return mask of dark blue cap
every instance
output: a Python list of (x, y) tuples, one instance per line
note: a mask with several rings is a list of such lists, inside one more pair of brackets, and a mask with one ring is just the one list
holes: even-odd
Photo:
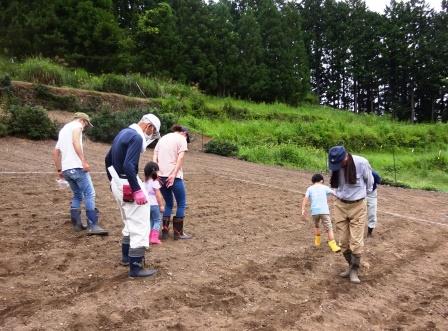
[(346, 151), (344, 147), (342, 146), (335, 146), (331, 148), (330, 148), (328, 156), (329, 162), (329, 167), (331, 171), (335, 171), (340, 170), (342, 161), (344, 160), (346, 155)]

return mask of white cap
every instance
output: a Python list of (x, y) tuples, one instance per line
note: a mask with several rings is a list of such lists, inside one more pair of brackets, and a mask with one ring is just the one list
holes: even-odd
[(141, 122), (147, 123), (151, 123), (155, 128), (158, 133), (160, 130), (161, 123), (158, 117), (153, 114), (146, 114), (142, 117)]

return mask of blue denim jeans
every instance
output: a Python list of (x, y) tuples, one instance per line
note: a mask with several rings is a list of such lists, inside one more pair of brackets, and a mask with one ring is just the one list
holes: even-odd
[(65, 179), (69, 184), (73, 193), (73, 196), (71, 204), (71, 208), (80, 208), (83, 199), (84, 199), (85, 207), (87, 211), (95, 210), (95, 192), (91, 178), (89, 173), (84, 171), (82, 168), (76, 168), (74, 169), (69, 169), (64, 171), (63, 175)]
[(151, 205), (150, 208), (150, 220), (151, 230), (155, 230), (160, 231), (161, 222), (161, 218), (160, 209), (159, 205)]
[(175, 216), (179, 218), (184, 218), (185, 214), (186, 202), (186, 193), (183, 179), (175, 178), (174, 182), (172, 186), (167, 189), (164, 184), (168, 177), (160, 177), (162, 184), (162, 186), (160, 190), (165, 202), (165, 210), (163, 214), (164, 217), (170, 217), (172, 212), (174, 202), (173, 195), (176, 202), (177, 208)]

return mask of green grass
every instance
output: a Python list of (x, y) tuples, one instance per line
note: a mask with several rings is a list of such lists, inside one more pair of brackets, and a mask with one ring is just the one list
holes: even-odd
[[(404, 184), (414, 188), (437, 190), (448, 192), (448, 152), (447, 148), (448, 126), (439, 124), (410, 125), (372, 116), (360, 116), (345, 112), (337, 111), (322, 107), (307, 107), (293, 108), (283, 105), (263, 105), (233, 100), (235, 106), (248, 108), (252, 114), (266, 114), (276, 111), (280, 119), (282, 114), (295, 114), (299, 118), (307, 118), (311, 121), (289, 120), (253, 120), (237, 121), (229, 119), (211, 119), (183, 116), (182, 122), (201, 134), (234, 143), (239, 147), (238, 158), (254, 162), (322, 172), (326, 171), (326, 152), (330, 146), (342, 143), (349, 146), (352, 153), (366, 157), (374, 168), (390, 183)], [(223, 106), (226, 101), (211, 98), (206, 101), (206, 106), (217, 107)], [(395, 153), (395, 169), (393, 158)]]
[[(322, 172), (326, 170), (326, 151), (333, 145), (343, 144), (351, 153), (367, 157), (375, 169), (389, 182), (395, 182), (415, 188), (432, 189), (448, 192), (448, 125), (439, 123), (414, 125), (391, 120), (388, 116), (381, 117), (365, 114), (356, 115), (350, 112), (319, 106), (306, 105), (294, 107), (283, 104), (266, 104), (228, 98), (221, 98), (203, 95), (197, 88), (158, 78), (136, 74), (121, 75), (109, 74), (94, 76), (81, 69), (72, 69), (64, 67), (46, 59), (37, 58), (29, 59), (21, 63), (15, 63), (0, 57), (0, 77), (7, 73), (14, 79), (61, 86), (79, 87), (86, 89), (112, 92), (141, 97), (145, 96), (157, 100), (161, 106), (161, 112), (172, 113), (182, 123), (189, 126), (192, 130), (210, 137), (235, 144), (239, 151), (237, 157), (254, 162)], [(393, 160), (393, 150), (395, 154), (395, 168)]]

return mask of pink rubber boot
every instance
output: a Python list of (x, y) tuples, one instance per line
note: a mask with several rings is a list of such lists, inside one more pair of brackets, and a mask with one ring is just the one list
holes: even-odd
[(150, 235), (150, 243), (154, 245), (161, 244), (161, 241), (159, 239), (159, 231), (157, 230), (151, 230)]

